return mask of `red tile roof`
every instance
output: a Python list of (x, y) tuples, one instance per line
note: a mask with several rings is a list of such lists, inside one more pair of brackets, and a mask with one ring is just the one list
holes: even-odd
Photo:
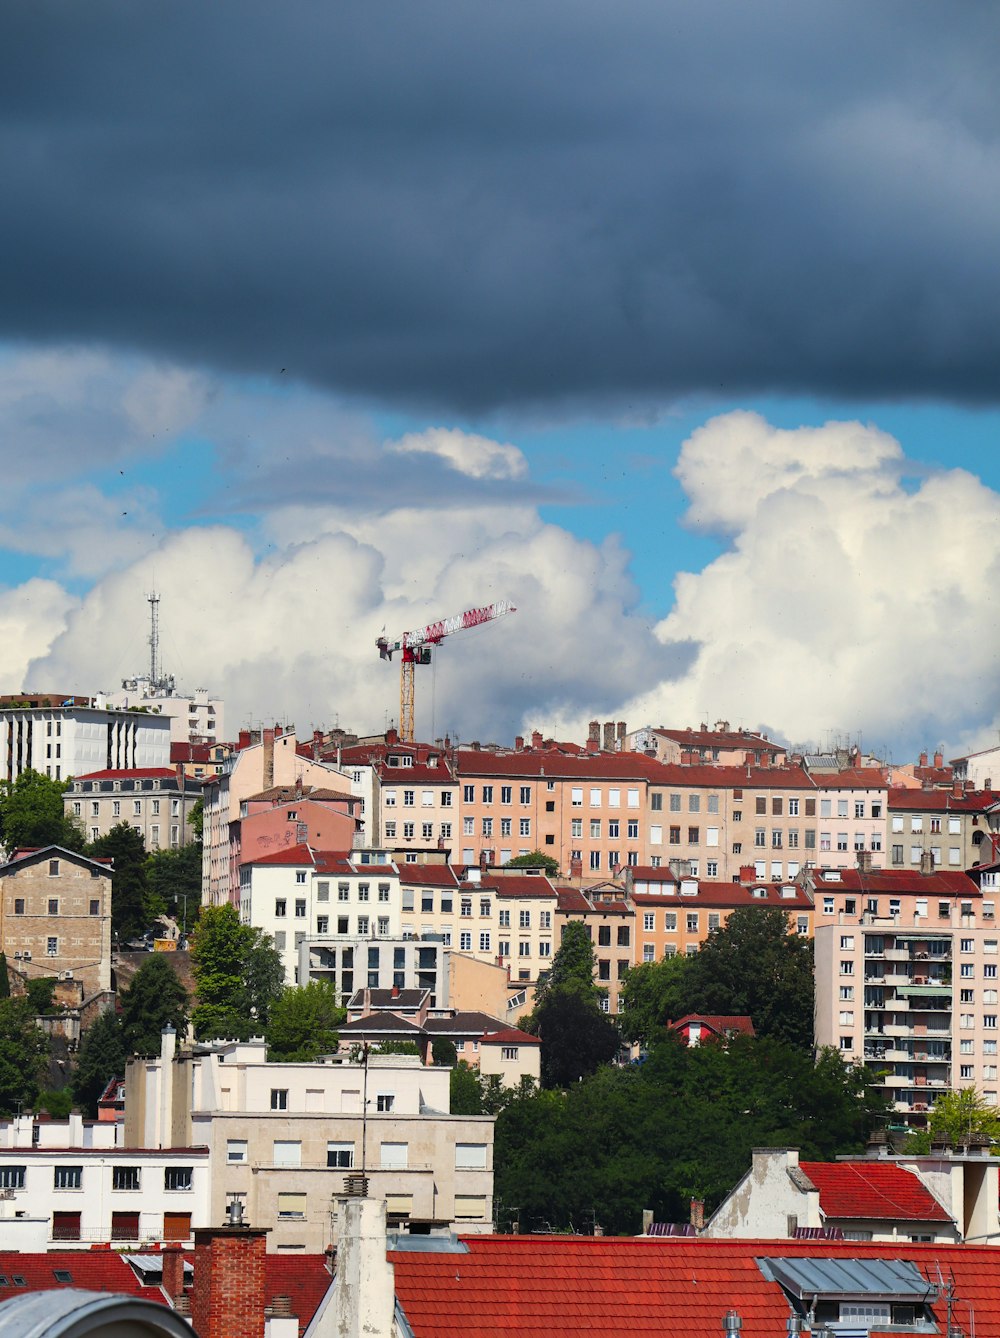
[[(484, 890), (497, 892), (500, 896), (521, 897), (542, 897), (555, 899), (557, 895), (555, 887), (545, 875), (503, 875), (491, 877), (487, 875), (483, 878), (478, 886)], [(477, 885), (473, 883), (463, 887), (463, 891), (475, 891)]]
[(973, 898), (981, 896), (979, 888), (964, 872), (936, 869), (932, 874), (922, 874), (917, 870), (874, 870), (863, 873), (856, 869), (816, 870), (812, 874), (817, 892), (826, 893), (835, 892), (839, 889), (849, 892), (908, 894), (938, 896), (958, 896)]
[(888, 789), (888, 783), (882, 771), (877, 768), (846, 768), (837, 772), (829, 773), (814, 773), (813, 777), (818, 790), (848, 789)]
[(454, 778), (446, 765), (430, 766), (419, 763), (403, 768), (390, 766), (383, 763), (376, 768), (380, 780), (383, 786), (397, 785), (403, 787), (413, 784), (437, 784), (455, 786)]
[[(91, 1250), (55, 1251), (29, 1254), (15, 1251), (0, 1251), (0, 1273), (7, 1281), (7, 1285), (0, 1286), (0, 1302), (26, 1291), (38, 1291), (69, 1287), (87, 1291), (121, 1293), (165, 1304), (164, 1296), (159, 1287), (142, 1285), (131, 1267), (122, 1255), (109, 1249)], [(71, 1281), (61, 1282), (55, 1278), (55, 1269), (70, 1273)], [(12, 1284), (14, 1276), (24, 1277), (24, 1288)]]
[(755, 733), (740, 731), (720, 731), (704, 729), (672, 729), (657, 727), (652, 732), (689, 747), (716, 747), (729, 749), (742, 748), (748, 751), (787, 752), (785, 748)]
[(828, 1163), (802, 1162), (800, 1168), (819, 1190), (821, 1210), (826, 1218), (852, 1218), (906, 1221), (949, 1222), (953, 1219), (914, 1173), (893, 1162), (866, 1161)]
[(454, 870), (450, 865), (440, 864), (416, 864), (404, 863), (399, 866), (400, 881), (405, 886), (425, 886), (454, 888), (458, 886), (458, 879)]
[(502, 1030), (488, 1033), (483, 1035), (481, 1043), (485, 1045), (541, 1045), (540, 1038), (515, 1028), (507, 1028)]
[(668, 1025), (668, 1029), (677, 1032), (685, 1029), (693, 1023), (699, 1023), (720, 1035), (733, 1032), (754, 1036), (755, 1032), (751, 1017), (744, 1015), (711, 1015), (689, 1014)]
[(1000, 799), (1000, 793), (990, 790), (968, 791), (957, 797), (951, 789), (936, 789), (930, 790), (893, 787), (888, 793), (888, 809), (908, 811), (930, 811), (964, 813), (979, 813), (990, 807)]
[(243, 860), (243, 864), (247, 866), (267, 865), (302, 866), (312, 866), (314, 862), (314, 854), (306, 844), (298, 844), (264, 855), (260, 855), (253, 858)]
[[(397, 1295), (417, 1338), (619, 1338), (624, 1332), (635, 1338), (687, 1338), (721, 1334), (723, 1314), (734, 1307), (742, 1318), (742, 1338), (772, 1338), (785, 1333), (790, 1308), (779, 1284), (766, 1280), (756, 1262), (757, 1258), (822, 1259), (886, 1259), (911, 1261), (930, 1282), (954, 1274), (957, 1298), (955, 1319), (970, 1333), (969, 1307), (974, 1311), (976, 1338), (1000, 1338), (1000, 1249), (978, 1246), (844, 1241), (725, 1241), (692, 1237), (610, 1238), (531, 1236), (475, 1236), (464, 1238), (469, 1254), (392, 1252)], [(932, 1304), (939, 1328), (944, 1327), (945, 1307), (941, 1298)]]

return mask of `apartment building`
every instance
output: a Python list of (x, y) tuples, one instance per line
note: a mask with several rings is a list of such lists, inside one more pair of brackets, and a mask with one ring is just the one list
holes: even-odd
[(334, 937), (341, 940), (401, 939), (399, 870), (386, 852), (366, 850), (339, 852), (315, 851), (304, 843), (241, 863), (238, 905), (241, 920), (271, 936), (285, 968), (287, 984), (299, 983), (299, 950), (306, 939)]
[(322, 787), (305, 785), (299, 782), (294, 785), (275, 786), (241, 800), (239, 821), (230, 825), (231, 848), (237, 867), (260, 856), (302, 844), (323, 850), (349, 850), (362, 844), (358, 839), (362, 826), (358, 797)]
[(314, 1063), (267, 1063), (264, 1040), (214, 1043), (176, 1052), (173, 1034), (167, 1031), (159, 1058), (129, 1060), (126, 1072), (125, 1142), (129, 1147), (206, 1146), (211, 1174), (210, 1221), (223, 1221), (229, 1202), (241, 1202), (247, 1221), (269, 1223), (268, 1251), (320, 1251), (333, 1244), (336, 1201), (345, 1195), (347, 1179), (359, 1173), (368, 1177), (370, 1195), (384, 1200), (389, 1217), (396, 1222), (446, 1222), (466, 1233), (492, 1230), (494, 1117), (450, 1115), (450, 1068), (424, 1067), (417, 1056), (371, 1056), (366, 1063), (352, 1063), (346, 1055)]
[(190, 1242), (195, 1228), (209, 1225), (209, 1161), (207, 1147), (160, 1148), (146, 1151), (122, 1144), (120, 1124), (88, 1121), (75, 1114), (65, 1121), (42, 1121), (28, 1114), (0, 1123), (0, 1182), (19, 1216), (46, 1221), (48, 1241), (58, 1249), (112, 1242), (119, 1248), (166, 1241)]
[(624, 745), (627, 749), (645, 753), (666, 764), (752, 765), (784, 765), (787, 760), (786, 750), (759, 732), (746, 729), (732, 729), (728, 721), (720, 720), (711, 728), (704, 722), (697, 728), (645, 727), (625, 736)]
[(891, 1094), (898, 1120), (913, 1127), (925, 1126), (928, 1112), (942, 1093), (964, 1086), (976, 1086), (990, 1105), (998, 1102), (1000, 987), (996, 903), (962, 872), (932, 869), (929, 853), (920, 870), (815, 870), (806, 881), (815, 903), (816, 1043), (836, 1046), (846, 1058), (866, 1065)]
[(922, 789), (894, 788), (888, 794), (888, 867), (899, 869), (918, 866), (928, 853), (933, 857), (935, 867), (965, 870), (981, 863), (990, 863), (996, 858), (994, 838), (1000, 836), (1000, 821), (993, 811), (1000, 802), (1000, 792), (970, 789), (957, 780), (949, 789), (933, 788)]
[(626, 975), (634, 963), (635, 911), (620, 885), (606, 884), (584, 890), (573, 888), (558, 888), (557, 916), (558, 938), (560, 942), (569, 922), (578, 921), (584, 925), (593, 947), (595, 963), (595, 980), (602, 992), (599, 1004), (604, 1011), (616, 1014), (621, 1011), (620, 994)]
[(263, 730), (259, 743), (250, 743), (249, 732), (240, 741), (247, 744), (226, 760), (222, 774), (209, 777), (204, 789), (202, 902), (209, 905), (219, 905), (238, 901), (240, 882), (240, 824), (242, 806), (250, 797), (278, 786), (320, 787), (348, 797), (352, 792), (352, 780), (332, 763), (317, 761), (300, 749), (295, 733), (276, 728)]
[(817, 790), (818, 814), (818, 850), (813, 859), (819, 866), (835, 868), (849, 868), (856, 864), (860, 852), (870, 853), (872, 867), (879, 868), (886, 864), (886, 843), (889, 789), (882, 772), (878, 769), (858, 767), (832, 772), (814, 772), (813, 777)]
[(119, 708), (142, 708), (159, 713), (169, 721), (172, 743), (216, 744), (225, 738), (224, 715), (224, 704), (221, 696), (199, 687), (192, 693), (178, 693), (173, 676), (166, 676), (153, 683), (147, 674), (124, 680), (121, 689), (107, 694), (108, 703)]
[(169, 848), (176, 849), (196, 839), (189, 821), (192, 811), (202, 796), (202, 783), (187, 776), (178, 768), (148, 768), (144, 769), (102, 770), (74, 778), (64, 797), (65, 811), (86, 834), (88, 841), (96, 841), (124, 821), (142, 835), (147, 851)]
[(695, 954), (710, 934), (724, 927), (733, 911), (739, 908), (780, 909), (789, 916), (789, 931), (808, 938), (813, 933), (813, 903), (798, 884), (757, 883), (752, 881), (752, 868), (745, 871), (751, 878), (750, 885), (676, 877), (668, 870), (641, 868), (635, 870), (631, 888), (631, 898), (635, 914), (635, 964), (654, 962), (670, 956)]
[(107, 860), (89, 858), (54, 845), (45, 848), (16, 852), (13, 858), (0, 866), (0, 946), (11, 964), (27, 978), (53, 977), (80, 981), (85, 997), (111, 988), (111, 867)]
[(59, 781), (101, 769), (166, 768), (170, 763), (170, 721), (146, 710), (114, 709), (103, 696), (83, 697), (55, 693), (0, 696), (0, 776), (11, 782), (28, 768)]

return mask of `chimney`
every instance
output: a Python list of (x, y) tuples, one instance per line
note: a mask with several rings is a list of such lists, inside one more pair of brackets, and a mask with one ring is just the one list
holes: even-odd
[(299, 1321), (297, 1316), (293, 1313), (291, 1297), (287, 1295), (275, 1295), (265, 1312), (267, 1318), (266, 1331), (267, 1338), (298, 1338), (299, 1330)]
[(515, 743), (515, 750), (519, 752), (524, 750), (524, 737), (520, 735), (515, 737), (514, 745)]
[(586, 744), (586, 752), (589, 754), (594, 754), (598, 753), (600, 746), (599, 739), (588, 737)]
[(919, 761), (918, 765), (922, 768), (928, 767), (928, 755), (926, 751), (922, 751), (919, 756)]
[(391, 999), (398, 999), (400, 994), (400, 988), (396, 985), (391, 986)]
[(938, 750), (934, 755), (933, 764), (935, 768), (942, 768), (943, 764), (943, 754)]
[(593, 742), (599, 745), (600, 741), (600, 722), (596, 720), (589, 721), (588, 732), (588, 740)]
[(696, 1198), (691, 1198), (690, 1203), (690, 1222), (696, 1231), (701, 1231), (704, 1227), (704, 1201)]
[(543, 735), (538, 731), (536, 730), (532, 732), (531, 739), (531, 746), (533, 750), (539, 750), (542, 748), (543, 740)]
[(756, 881), (756, 869), (754, 865), (741, 865), (739, 871), (739, 881), (744, 884), (750, 884)]
[(680, 754), (680, 764), (686, 766), (694, 766), (697, 759), (697, 754), (692, 749), (683, 749)]
[(365, 1198), (345, 1200), (341, 1218), (338, 1241), (336, 1273), (331, 1301), (324, 1309), (318, 1323), (315, 1338), (392, 1338), (395, 1306), (394, 1270), (386, 1255), (385, 1201)]
[(169, 1300), (173, 1304), (176, 1298), (184, 1294), (184, 1261), (183, 1250), (180, 1244), (168, 1243), (163, 1245), (162, 1256), (162, 1287)]
[(603, 725), (603, 751), (610, 752), (614, 750), (614, 723), (609, 721)]
[(191, 1296), (192, 1326), (200, 1338), (265, 1338), (265, 1263), (267, 1230), (242, 1224), (242, 1207), (237, 1201), (230, 1205), (230, 1225), (218, 1228), (196, 1228), (193, 1233), (195, 1242), (194, 1285)]
[(238, 737), (238, 750), (242, 751), (250, 747), (251, 741), (251, 732), (247, 729), (240, 729)]
[(578, 856), (572, 858), (569, 863), (569, 875), (572, 880), (582, 880), (582, 859)]
[(932, 850), (925, 850), (921, 853), (920, 862), (920, 871), (921, 875), (929, 875), (934, 873), (934, 856)]
[(619, 743), (625, 739), (627, 732), (626, 721), (618, 721), (616, 728), (616, 736)]
[(175, 765), (175, 777), (177, 785), (179, 791), (183, 792), (185, 780), (185, 766), (182, 761), (178, 761)]
[(865, 850), (857, 851), (857, 867), (860, 872), (866, 874), (871, 873), (872, 869), (872, 852)]
[(273, 728), (263, 729), (263, 769), (262, 788), (266, 790), (272, 787), (274, 783), (274, 754), (275, 732)]
[(398, 743), (399, 739), (398, 732), (395, 727), (390, 727), (386, 730), (385, 737), (385, 743), (388, 745), (394, 745)]
[(962, 783), (959, 779), (953, 782), (952, 792), (952, 796), (959, 799), (964, 797), (964, 788)]

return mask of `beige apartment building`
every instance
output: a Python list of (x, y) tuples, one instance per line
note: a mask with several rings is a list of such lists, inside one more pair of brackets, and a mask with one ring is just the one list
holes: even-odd
[(623, 746), (631, 750), (645, 753), (666, 764), (696, 763), (719, 765), (783, 765), (787, 759), (786, 749), (758, 731), (731, 727), (729, 721), (719, 720), (712, 729), (704, 722), (697, 728), (646, 727), (624, 736)]
[(806, 881), (815, 901), (816, 1044), (835, 1046), (847, 1060), (865, 1064), (890, 1092), (899, 1122), (916, 1128), (926, 1125), (928, 1113), (943, 1092), (974, 1085), (990, 1105), (999, 1103), (1000, 935), (996, 921), (996, 902), (962, 872), (931, 869), (928, 855), (921, 870), (816, 870)]
[(0, 945), (10, 964), (28, 979), (50, 977), (81, 982), (85, 997), (111, 988), (111, 869), (107, 861), (88, 858), (56, 846), (18, 853), (0, 867)]
[(817, 791), (818, 811), (818, 849), (813, 862), (827, 868), (851, 868), (857, 863), (859, 854), (868, 852), (872, 868), (886, 866), (886, 839), (889, 789), (882, 772), (874, 768), (848, 768), (835, 772), (812, 772)]
[(211, 1171), (210, 1221), (222, 1221), (231, 1201), (242, 1202), (247, 1220), (271, 1224), (267, 1250), (319, 1252), (334, 1244), (337, 1204), (345, 1195), (347, 1177), (366, 1175), (371, 1196), (385, 1200), (388, 1218), (397, 1222), (446, 1222), (464, 1234), (492, 1231), (494, 1118), (450, 1115), (450, 1068), (424, 1067), (417, 1056), (371, 1056), (366, 1066), (342, 1056), (315, 1063), (266, 1063), (264, 1041), (218, 1042), (175, 1053), (173, 1033), (167, 1032), (159, 1059), (130, 1059), (126, 1074), (125, 1144), (130, 1147), (207, 1146)]
[(64, 809), (91, 842), (99, 839), (124, 822), (141, 834), (147, 851), (179, 848), (196, 838), (188, 818), (202, 795), (202, 783), (185, 775), (182, 767), (121, 770), (103, 770), (74, 778), (64, 797)]
[(935, 867), (964, 870), (995, 859), (993, 838), (1000, 829), (999, 815), (990, 812), (1000, 801), (1000, 792), (966, 789), (962, 782), (955, 782), (949, 789), (923, 789), (893, 788), (888, 794), (888, 867), (899, 869), (918, 867), (926, 854), (932, 855)]

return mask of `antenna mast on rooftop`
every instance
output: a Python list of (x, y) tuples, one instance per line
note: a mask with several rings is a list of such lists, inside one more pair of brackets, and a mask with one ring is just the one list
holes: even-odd
[(147, 597), (151, 611), (151, 627), (149, 639), (150, 655), (150, 684), (152, 688), (158, 685), (159, 679), (158, 669), (159, 647), (158, 612), (159, 596), (154, 590)]

